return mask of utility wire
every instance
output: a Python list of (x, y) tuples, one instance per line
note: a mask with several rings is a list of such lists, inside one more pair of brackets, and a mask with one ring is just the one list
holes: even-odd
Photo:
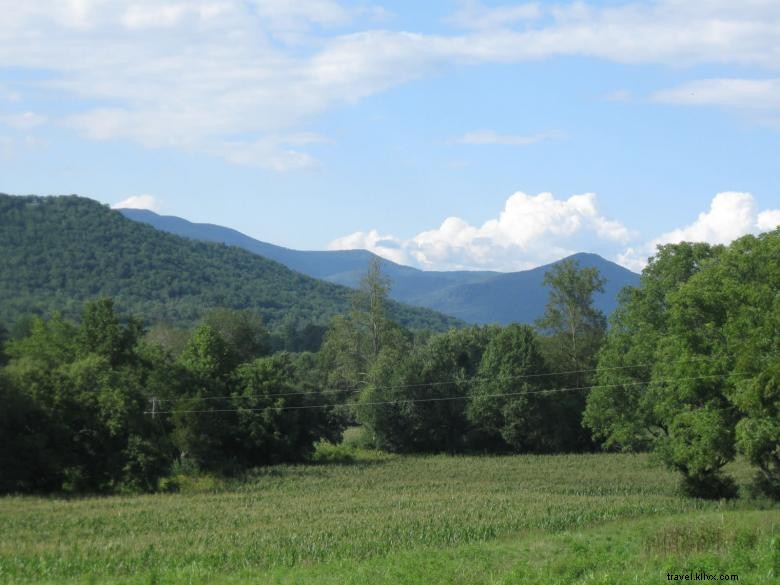
[[(255, 412), (264, 411), (269, 409), (278, 410), (298, 410), (332, 408), (338, 406), (371, 406), (414, 403), (437, 402), (459, 400), (474, 398), (486, 398), (520, 396), (538, 394), (546, 394), (625, 386), (631, 386), (644, 385), (653, 382), (664, 382), (724, 377), (732, 375), (749, 375), (745, 373), (717, 374), (678, 378), (671, 378), (613, 384), (539, 390), (522, 392), (470, 395), (424, 398), (412, 398), (383, 401), (359, 402), (336, 404), (305, 405), (256, 408), (196, 410), (180, 410), (156, 411), (157, 414), (171, 414), (175, 413), (184, 414), (225, 413)], [(150, 410), (144, 414), (151, 414)]]
[[(655, 365), (654, 363), (645, 363), (610, 367), (569, 370), (498, 377), (478, 377), (399, 385), (371, 386), (375, 389), (389, 390), (437, 386), (455, 384), (468, 384), (483, 381), (510, 381), (534, 378), (581, 373), (587, 373), (648, 367)], [(332, 394), (358, 393), (363, 389), (351, 387), (339, 389), (306, 391), (265, 394), (238, 394), (218, 396), (214, 395), (189, 397), (200, 400), (216, 400), (260, 397), (261, 398)], [(713, 356), (702, 356), (697, 358), (692, 358), (686, 361), (699, 361), (717, 358)], [(180, 399), (164, 399), (156, 398), (157, 403), (168, 402), (175, 402)]]

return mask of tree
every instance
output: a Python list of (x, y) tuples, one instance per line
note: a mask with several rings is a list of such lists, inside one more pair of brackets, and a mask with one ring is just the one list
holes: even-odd
[[(226, 378), (222, 397), (197, 396), (181, 401), (175, 416), (175, 439), (182, 452), (201, 469), (231, 474), (237, 473), (254, 466), (304, 460), (312, 453), (316, 442), (324, 438), (335, 441), (344, 429), (329, 407), (330, 397), (321, 393), (306, 380), (308, 370), (299, 371), (296, 367), (296, 360), (291, 354), (278, 353), (238, 365)], [(301, 366), (310, 367), (311, 361), (304, 361)]]
[[(544, 315), (537, 322), (537, 328), (553, 337), (553, 350), (558, 356), (554, 363), (574, 371), (593, 367), (596, 355), (606, 330), (606, 317), (593, 304), (593, 293), (603, 291), (604, 279), (600, 277), (597, 268), (579, 268), (578, 261), (566, 260), (554, 265), (544, 276), (544, 284), (550, 288), (549, 298)], [(578, 373), (574, 378), (578, 383), (586, 378)]]
[(77, 327), (56, 316), (49, 320), (36, 319), (31, 322), (30, 335), (9, 343), (10, 362), (6, 369), (11, 387), (16, 389), (16, 399), (11, 395), (11, 402), (21, 406), (22, 411), (37, 413), (37, 423), (20, 426), (16, 444), (36, 445), (46, 454), (45, 473), (39, 487), (46, 489), (63, 489), (74, 492), (114, 490), (121, 486), (147, 490), (153, 490), (160, 476), (166, 471), (169, 461), (160, 446), (165, 442), (144, 412), (148, 405), (146, 391), (147, 369), (136, 352), (140, 326), (134, 319), (121, 324), (110, 299), (101, 299), (85, 306), (82, 324)]
[(600, 379), (606, 386), (591, 393), (585, 421), (607, 445), (625, 449), (639, 447), (652, 448), (668, 466), (681, 472), (684, 491), (694, 496), (713, 498), (736, 496), (736, 483), (722, 471), (739, 449), (758, 469), (757, 486), (773, 499), (780, 496), (780, 377), (775, 358), (780, 352), (780, 265), (780, 229), (757, 237), (744, 236), (727, 247), (688, 243), (662, 247), (643, 273), (638, 290), (624, 296), (600, 360)]
[(653, 387), (647, 387), (659, 358), (657, 354), (659, 343), (668, 333), (670, 316), (669, 310), (673, 293), (722, 252), (723, 247), (700, 243), (683, 243), (660, 246), (643, 271), (638, 288), (628, 287), (619, 292), (619, 305), (611, 316), (609, 331), (598, 357), (597, 387), (589, 393), (583, 421), (605, 448), (626, 451), (648, 450), (668, 432), (668, 421), (654, 411), (654, 407), (658, 400)]
[(263, 323), (262, 317), (257, 313), (250, 310), (236, 310), (223, 308), (209, 310), (204, 316), (201, 322), (209, 326), (220, 336), (239, 363), (249, 362), (258, 357), (262, 357), (270, 352), (270, 336)]
[[(548, 366), (554, 371), (562, 372), (548, 378), (548, 384), (561, 388), (583, 388), (591, 383), (598, 353), (606, 334), (606, 317), (593, 305), (593, 294), (603, 291), (604, 280), (596, 268), (580, 268), (578, 261), (566, 260), (556, 264), (545, 274), (544, 282), (549, 288), (549, 299), (543, 316), (536, 324), (540, 331), (548, 336), (540, 339), (541, 348)], [(583, 389), (558, 394), (556, 400), (559, 416), (567, 422), (563, 425), (568, 436), (561, 442), (571, 450), (593, 449), (593, 443), (581, 423), (587, 395)]]
[(384, 347), (399, 340), (399, 328), (386, 317), (387, 298), (390, 288), (389, 280), (382, 274), (380, 261), (375, 257), (370, 263), (358, 289), (352, 294), (352, 308), (349, 315), (334, 318), (325, 336), (321, 349), (322, 369), (326, 373), (328, 386), (354, 387), (365, 380), (365, 376), (371, 369)]
[(514, 324), (501, 329), (489, 342), (481, 358), (471, 399), (467, 410), (468, 418), (473, 425), (495, 446), (507, 448), (516, 452), (551, 452), (563, 448), (561, 439), (566, 433), (561, 432), (561, 427), (567, 423), (552, 415), (555, 402), (541, 392), (548, 387), (547, 369), (536, 341), (536, 337), (531, 326)]
[(425, 345), (416, 348), (411, 353), (408, 349), (392, 351), (386, 345), (370, 374), (369, 384), (361, 394), (358, 416), (372, 434), (380, 448), (401, 452), (461, 452), (470, 446), (472, 426), (466, 415), (467, 400), (485, 348), (498, 329), (492, 326), (459, 329), (432, 336)]
[(0, 458), (0, 493), (10, 493), (58, 489), (62, 481), (61, 465), (58, 460), (55, 436), (47, 412), (30, 396), (17, 388), (7, 376), (0, 372)]

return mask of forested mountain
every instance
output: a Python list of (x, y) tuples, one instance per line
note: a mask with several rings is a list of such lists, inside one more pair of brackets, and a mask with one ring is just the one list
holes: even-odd
[[(394, 263), (383, 259), (381, 263), (383, 273), (391, 279), (390, 297), (398, 301), (429, 308), (457, 317), (469, 323), (531, 323), (542, 315), (549, 291), (543, 284), (543, 275), (552, 265), (539, 267), (531, 270), (508, 273), (485, 271), (424, 271)], [(302, 251), (285, 248), (254, 239), (235, 230), (211, 224), (194, 223), (174, 216), (162, 216), (147, 210), (120, 210), (128, 218), (154, 226), (158, 229), (198, 240), (220, 242), (240, 247), (283, 264), (292, 269), (317, 278), (352, 287), (357, 286), (370, 260), (377, 256), (365, 250), (331, 251)], [(609, 315), (617, 305), (617, 292), (625, 286), (638, 286), (639, 275), (594, 254), (577, 254), (571, 257), (579, 262), (582, 268), (595, 266), (606, 280), (605, 291), (595, 295), (595, 306)]]
[[(117, 212), (92, 200), (75, 196), (47, 197), (0, 195), (0, 322), (12, 322), (21, 314), (59, 311), (72, 318), (80, 315), (85, 300), (109, 295), (123, 311), (141, 314), (151, 321), (162, 320), (184, 324), (194, 323), (207, 309), (217, 306), (258, 310), (269, 325), (284, 323), (299, 324), (309, 322), (326, 323), (331, 316), (349, 311), (350, 289), (303, 275), (275, 262), (233, 246), (195, 241), (166, 233), (127, 219)], [(457, 320), (428, 310), (392, 303), (389, 309), (392, 318), (408, 327), (441, 330), (458, 324)]]

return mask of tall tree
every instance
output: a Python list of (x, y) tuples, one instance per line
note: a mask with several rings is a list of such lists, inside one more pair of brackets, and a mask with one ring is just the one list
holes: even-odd
[(380, 260), (374, 256), (370, 262), (366, 274), (362, 277), (358, 291), (353, 297), (353, 318), (358, 328), (363, 331), (367, 338), (369, 361), (373, 361), (379, 354), (387, 328), (386, 305), (390, 287), (390, 280), (382, 273)]
[[(606, 319), (603, 313), (593, 305), (593, 293), (603, 292), (604, 281), (596, 268), (580, 268), (578, 261), (566, 260), (556, 264), (544, 275), (544, 284), (550, 288), (549, 298), (544, 315), (536, 323), (539, 329), (551, 336), (553, 352), (558, 355), (555, 364), (563, 369), (578, 370), (592, 368), (599, 348), (606, 330)], [(586, 377), (576, 374), (575, 381), (580, 382)]]
[(321, 352), (323, 369), (327, 374), (329, 384), (354, 386), (365, 381), (365, 377), (372, 368), (384, 346), (399, 340), (397, 326), (388, 320), (386, 313), (387, 299), (390, 288), (390, 280), (382, 274), (380, 261), (374, 257), (370, 263), (359, 288), (352, 294), (352, 308), (349, 315), (336, 317), (325, 336)]

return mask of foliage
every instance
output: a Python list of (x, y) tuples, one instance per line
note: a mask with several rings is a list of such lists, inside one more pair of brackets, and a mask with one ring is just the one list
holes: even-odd
[(423, 345), (412, 350), (400, 348), (383, 352), (371, 372), (369, 385), (361, 393), (358, 416), (374, 436), (378, 447), (392, 451), (404, 452), (437, 451), (458, 452), (468, 448), (471, 442), (470, 431), (472, 426), (467, 417), (467, 400), (472, 391), (471, 384), (478, 371), (483, 352), (498, 328), (490, 325), (453, 330), (432, 337)]
[[(744, 236), (727, 247), (710, 247), (704, 244), (665, 245), (643, 274), (640, 289), (624, 295), (624, 306), (616, 312), (608, 340), (599, 363), (602, 389), (592, 392), (584, 421), (607, 446), (629, 448), (652, 448), (668, 465), (682, 472), (685, 490), (694, 495), (715, 498), (735, 495), (734, 481), (721, 471), (740, 449), (759, 470), (757, 483), (766, 494), (776, 499), (780, 493), (780, 444), (778, 371), (772, 356), (780, 355), (780, 325), (778, 297), (780, 286), (780, 229), (758, 236)], [(646, 364), (632, 372), (628, 365), (632, 362)]]
[(511, 325), (500, 330), (489, 342), (482, 356), (476, 376), (477, 380), (467, 410), (468, 418), (486, 437), (482, 440), (505, 445), (515, 452), (551, 452), (559, 450), (561, 446), (556, 441), (556, 435), (550, 428), (559, 426), (563, 422), (551, 416), (556, 399), (544, 393), (549, 384), (546, 365), (537, 345), (533, 329), (526, 325)]
[[(543, 317), (536, 322), (539, 329), (552, 337), (556, 354), (553, 361), (573, 371), (591, 368), (595, 362), (595, 357), (602, 342), (606, 327), (606, 319), (603, 313), (594, 307), (593, 300), (594, 293), (603, 291), (604, 279), (600, 277), (597, 268), (579, 268), (578, 262), (569, 260), (557, 263), (545, 274), (544, 283), (550, 288), (549, 299)], [(579, 383), (586, 378), (578, 373), (572, 378)]]
[(86, 304), (82, 325), (77, 327), (56, 316), (48, 322), (38, 318), (32, 323), (30, 336), (9, 343), (8, 351), (12, 359), (6, 369), (11, 385), (17, 389), (17, 401), (10, 406), (9, 413), (18, 422), (33, 413), (40, 419), (34, 424), (25, 424), (16, 436), (16, 442), (39, 445), (41, 451), (15, 470), (29, 476), (40, 464), (39, 459), (45, 459), (45, 467), (36, 484), (17, 484), (17, 489), (64, 489), (74, 491), (104, 491), (124, 486), (154, 490), (158, 478), (168, 469), (159, 445), (165, 443), (144, 413), (147, 404), (144, 390), (147, 371), (134, 349), (142, 331), (136, 320), (120, 321), (109, 298)]
[(7, 342), (10, 363), (0, 372), (0, 479), (0, 492), (66, 490), (71, 492), (154, 491), (173, 463), (187, 460), (203, 468), (232, 473), (254, 466), (286, 461), (300, 461), (310, 456), (317, 441), (339, 436), (344, 421), (333, 413), (327, 398), (316, 389), (316, 359), (308, 354), (251, 358), (267, 350), (265, 328), (252, 316), (225, 310), (210, 313), (192, 333), (176, 359), (164, 346), (150, 342), (139, 320), (120, 318), (111, 299), (100, 299), (86, 304), (79, 326), (56, 315), (49, 319), (32, 318), (27, 336)]

